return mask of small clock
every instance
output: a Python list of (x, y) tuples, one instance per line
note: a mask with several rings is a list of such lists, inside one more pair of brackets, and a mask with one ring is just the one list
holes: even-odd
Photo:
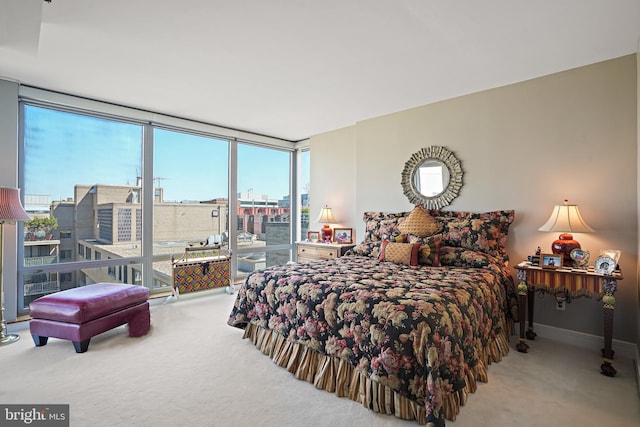
[(607, 275), (611, 275), (616, 268), (617, 264), (615, 260), (608, 256), (600, 256), (595, 260), (594, 268), (595, 272), (600, 274)]

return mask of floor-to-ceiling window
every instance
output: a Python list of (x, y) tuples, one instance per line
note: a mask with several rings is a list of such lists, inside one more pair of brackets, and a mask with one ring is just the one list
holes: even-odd
[(237, 279), (255, 270), (277, 264), (287, 263), (291, 256), (290, 245), (292, 241), (292, 192), (291, 173), (292, 155), (291, 151), (273, 149), (244, 143), (237, 146), (237, 186), (238, 190), (236, 230), (237, 250)]
[(207, 125), (180, 120), (179, 126), (145, 120), (111, 112), (116, 108), (108, 105), (106, 111), (95, 110), (23, 99), (21, 103), (21, 146), (19, 176), (26, 210), (36, 221), (25, 223), (19, 254), (18, 312), (26, 312), (30, 301), (44, 294), (97, 282), (119, 282), (145, 285), (154, 292), (171, 290), (171, 259), (179, 257), (188, 246), (217, 244), (234, 256), (234, 276), (237, 280), (253, 269), (288, 261), (291, 255), (291, 246), (300, 224), (294, 223), (292, 209), (299, 209), (300, 201), (291, 199), (296, 158), (294, 144), (282, 141), (271, 144), (206, 131)]
[(306, 240), (308, 231), (309, 231), (310, 215), (310, 200), (309, 196), (310, 192), (310, 153), (309, 149), (302, 149), (298, 154), (298, 158), (299, 172), (296, 178), (298, 186), (300, 212), (299, 233), (298, 240)]
[[(23, 298), (21, 308), (25, 309), (32, 300), (44, 294), (101, 281), (123, 281), (121, 277), (109, 277), (106, 268), (81, 268), (69, 265), (61, 267), (54, 264), (97, 260), (104, 253), (112, 258), (139, 257), (141, 253), (140, 245), (136, 245), (135, 226), (136, 213), (140, 205), (135, 203), (135, 193), (142, 191), (138, 181), (142, 167), (142, 141), (143, 127), (139, 124), (25, 104), (23, 108), (23, 180), (24, 208), (33, 219), (24, 223), (23, 268), (20, 282)], [(137, 268), (128, 264), (123, 268)]]
[(171, 286), (171, 259), (182, 259), (186, 247), (219, 245), (225, 254), (229, 252), (229, 140), (167, 129), (155, 128), (153, 132), (153, 177), (154, 187), (153, 202), (154, 206), (153, 219), (154, 286)]

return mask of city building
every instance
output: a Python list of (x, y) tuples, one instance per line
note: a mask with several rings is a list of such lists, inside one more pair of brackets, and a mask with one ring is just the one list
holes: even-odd
[[(25, 208), (33, 216), (57, 218), (57, 228), (48, 235), (36, 236), (25, 230), (25, 265), (90, 260), (104, 260), (140, 257), (142, 249), (142, 216), (140, 200), (141, 186), (91, 185), (77, 184), (74, 189), (74, 197), (59, 201), (52, 201), (50, 196), (25, 195)], [(153, 240), (153, 252), (154, 256), (152, 289), (171, 289), (173, 281), (172, 262), (183, 257), (186, 247), (220, 245), (223, 250), (228, 250), (229, 228), (228, 199), (220, 198), (207, 201), (165, 202), (163, 189), (158, 187), (154, 189)], [(290, 261), (289, 251), (268, 253), (259, 250), (268, 244), (288, 244), (290, 232), (290, 211), (288, 198), (276, 199), (250, 191), (238, 194), (238, 245), (243, 246), (255, 246), (255, 252), (238, 257), (238, 274), (243, 275), (265, 266)], [(25, 298), (29, 301), (44, 294), (103, 281), (141, 284), (141, 266), (135, 263), (97, 268), (85, 268), (62, 273), (46, 273), (25, 275)]]

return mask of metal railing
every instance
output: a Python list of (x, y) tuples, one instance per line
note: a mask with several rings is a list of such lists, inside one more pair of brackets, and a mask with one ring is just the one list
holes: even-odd
[(58, 282), (48, 281), (49, 282), (27, 283), (24, 284), (24, 294), (25, 296), (45, 294), (52, 293), (60, 291), (60, 285)]
[(24, 265), (27, 266), (48, 265), (57, 263), (57, 256), (43, 256), (39, 257), (25, 257), (24, 260)]

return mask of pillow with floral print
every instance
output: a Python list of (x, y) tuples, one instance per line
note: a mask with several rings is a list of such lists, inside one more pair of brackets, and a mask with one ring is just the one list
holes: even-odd
[(375, 242), (368, 242), (362, 242), (350, 249), (345, 253), (345, 256), (353, 255), (358, 256), (363, 256), (367, 257), (378, 258), (380, 253), (381, 241)]
[(363, 238), (363, 242), (372, 242), (385, 240), (385, 239), (394, 241), (399, 236), (403, 234), (398, 228), (399, 223), (409, 216), (410, 212), (391, 213), (379, 212), (365, 212), (363, 215), (363, 220), (365, 224), (365, 230)]
[(506, 263), (509, 259), (506, 246), (509, 228), (514, 219), (515, 212), (511, 210), (478, 213), (429, 210), (430, 215), (443, 224), (442, 235), (442, 246), (460, 247), (485, 253), (492, 256), (502, 258)]
[(477, 268), (481, 268), (488, 267), (492, 262), (496, 262), (495, 259), (491, 260), (491, 256), (485, 253), (458, 247), (442, 246), (439, 250), (439, 260), (442, 266), (468, 267)]

